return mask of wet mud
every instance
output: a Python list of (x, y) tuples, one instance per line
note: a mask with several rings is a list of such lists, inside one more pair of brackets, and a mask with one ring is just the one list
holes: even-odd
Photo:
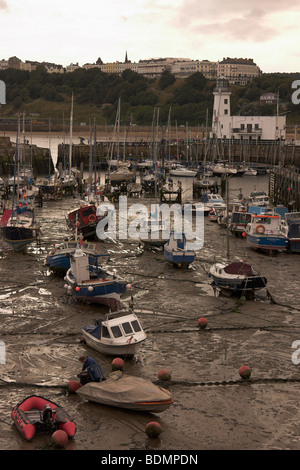
[[(137, 241), (97, 242), (100, 251), (110, 253), (109, 270), (114, 269), (133, 286), (123, 295), (123, 305), (127, 306), (133, 295), (135, 308), (148, 337), (135, 357), (125, 361), (124, 372), (152, 380), (171, 391), (175, 403), (167, 410), (157, 415), (117, 409), (83, 401), (78, 395), (68, 393), (67, 385), (80, 371), (79, 355), (85, 350), (101, 364), (105, 374), (111, 373), (112, 357), (102, 355), (82, 344), (81, 328), (107, 313), (106, 307), (76, 302), (66, 295), (64, 280), (49, 271), (44, 264), (45, 257), (53, 242), (58, 243), (69, 235), (65, 220), (66, 211), (77, 204), (72, 198), (59, 201), (49, 201), (36, 210), (44, 232), (39, 244), (30, 245), (25, 253), (15, 253), (2, 243), (0, 253), (0, 338), (6, 346), (6, 363), (0, 365), (0, 450), (49, 449), (50, 436), (36, 435), (32, 442), (25, 441), (12, 423), (10, 410), (22, 399), (32, 394), (42, 395), (60, 404), (77, 424), (76, 437), (68, 443), (68, 450), (168, 450), (257, 449), (261, 450), (300, 449), (299, 406), (299, 365), (292, 362), (292, 343), (300, 338), (300, 312), (299, 255), (286, 253), (271, 256), (251, 250), (243, 238), (230, 238), (230, 259), (245, 259), (268, 279), (267, 289), (258, 292), (254, 300), (219, 295), (212, 288), (208, 270), (213, 262), (226, 259), (226, 230), (205, 218), (205, 242), (194, 263), (188, 269), (177, 269), (165, 261), (162, 250), (144, 250)], [(157, 439), (149, 439), (145, 433), (146, 423), (155, 420), (161, 424), (163, 431)], [(171, 371), (171, 381), (161, 384), (157, 375), (163, 367)], [(241, 379), (238, 370), (244, 364), (250, 365), (252, 373), (249, 380)], [(209, 323), (205, 329), (199, 329), (197, 319), (206, 317)]]

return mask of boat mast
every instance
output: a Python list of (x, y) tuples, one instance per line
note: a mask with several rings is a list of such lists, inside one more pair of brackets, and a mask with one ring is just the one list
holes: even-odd
[(230, 251), (229, 240), (229, 183), (228, 172), (226, 172), (226, 207), (227, 205), (226, 212), (226, 228), (227, 234), (226, 232), (227, 247), (227, 251), (226, 255), (229, 260)]
[[(13, 218), (13, 213), (15, 201), (16, 185), (16, 181), (17, 167), (19, 164), (18, 146), (19, 140), (20, 122), (20, 118), (18, 118), (17, 131), (16, 144), (14, 162), (14, 176), (13, 187), (12, 206), (12, 216)], [(17, 201), (19, 198), (19, 184), (18, 182)]]
[(89, 149), (89, 180), (88, 193), (89, 199), (92, 192), (92, 155), (93, 157), (92, 150), (92, 134), (91, 119), (89, 124), (90, 130)]
[(120, 96), (118, 102), (117, 119), (117, 164), (119, 164), (119, 151), (120, 141), (119, 143), (120, 135)]
[(72, 91), (71, 105), (70, 122), (70, 135), (69, 152), (69, 174), (71, 174), (72, 160), (72, 140), (73, 122), (73, 93)]

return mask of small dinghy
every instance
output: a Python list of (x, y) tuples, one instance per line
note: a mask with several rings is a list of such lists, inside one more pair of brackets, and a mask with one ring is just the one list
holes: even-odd
[(66, 432), (69, 437), (73, 437), (76, 432), (76, 425), (64, 410), (64, 409), (52, 401), (41, 396), (32, 395), (17, 404), (12, 411), (11, 416), (17, 428), (26, 440), (31, 440), (37, 432), (46, 432), (51, 434), (57, 430), (62, 430)]
[(133, 312), (122, 311), (108, 313), (104, 321), (97, 321), (97, 325), (90, 325), (83, 327), (82, 331), (84, 339), (87, 345), (99, 352), (107, 355), (132, 357), (136, 353), (147, 336), (142, 327), (138, 318)]
[(145, 379), (124, 374), (120, 371), (115, 371), (108, 376), (105, 381), (99, 382), (90, 382), (77, 389), (76, 393), (82, 398), (99, 404), (139, 411), (158, 413), (162, 412), (169, 408), (174, 401), (173, 397), (169, 391), (157, 386), (150, 381)]

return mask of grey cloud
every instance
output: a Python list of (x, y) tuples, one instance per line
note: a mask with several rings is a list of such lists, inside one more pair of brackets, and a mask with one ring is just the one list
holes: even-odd
[(300, 5), (298, 0), (290, 0), (286, 3), (281, 0), (252, 0), (250, 4), (239, 0), (184, 0), (182, 4), (177, 11), (177, 16), (174, 21), (175, 26), (181, 28), (198, 33), (203, 33), (207, 35), (213, 35), (224, 38), (224, 37), (236, 40), (245, 41), (263, 42), (271, 39), (280, 33), (275, 27), (274, 29), (268, 20), (268, 14), (283, 11), (296, 10), (300, 11)]

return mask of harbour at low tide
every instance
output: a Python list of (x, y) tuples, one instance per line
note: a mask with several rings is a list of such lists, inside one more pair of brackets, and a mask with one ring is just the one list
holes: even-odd
[[(106, 307), (80, 303), (66, 295), (65, 282), (44, 266), (45, 258), (53, 243), (59, 243), (70, 235), (65, 219), (66, 212), (78, 205), (78, 198), (67, 197), (56, 201), (47, 201), (35, 211), (43, 229), (40, 242), (29, 245), (25, 253), (16, 253), (1, 243), (0, 313), (1, 317), (1, 338), (6, 348), (6, 363), (1, 365), (1, 386), (5, 400), (0, 401), (0, 448), (6, 450), (49, 448), (49, 436), (37, 435), (32, 442), (26, 442), (13, 425), (10, 414), (14, 405), (27, 396), (36, 393), (58, 402), (67, 410), (77, 424), (77, 436), (67, 444), (70, 450), (134, 450), (289, 449), (298, 450), (300, 445), (297, 421), (298, 401), (299, 367), (293, 358), (297, 350), (292, 343), (300, 339), (299, 302), (299, 255), (285, 252), (272, 256), (252, 250), (243, 238), (230, 237), (230, 260), (245, 260), (268, 279), (267, 288), (258, 292), (253, 300), (230, 296), (219, 296), (212, 287), (208, 272), (212, 264), (226, 259), (227, 240), (226, 231), (205, 217), (204, 245), (188, 269), (177, 269), (165, 261), (162, 250), (144, 250), (139, 241), (125, 240), (97, 242), (100, 251), (111, 255), (107, 266), (126, 279), (131, 286), (121, 299), (126, 307), (133, 296), (135, 309), (148, 336), (135, 358), (125, 361), (124, 372), (158, 382), (158, 371), (166, 367), (171, 373), (171, 381), (161, 384), (173, 394), (174, 404), (160, 415), (120, 410), (84, 401), (67, 391), (68, 381), (75, 378), (80, 370), (79, 357), (85, 350), (102, 365), (105, 375), (111, 371), (111, 358), (100, 354), (81, 344), (81, 328), (108, 312)], [(246, 198), (254, 189), (267, 192), (269, 176), (230, 178), (230, 199), (236, 198), (241, 190)], [(144, 432), (146, 424), (154, 420), (161, 424), (163, 431), (157, 439), (149, 439)], [(192, 199), (192, 178), (182, 178), (183, 202)], [(239, 375), (238, 370), (244, 363), (252, 368), (251, 378), (245, 382)], [(200, 317), (207, 318), (208, 326), (201, 330), (197, 322)], [(137, 201), (150, 205), (152, 199), (144, 198)]]

